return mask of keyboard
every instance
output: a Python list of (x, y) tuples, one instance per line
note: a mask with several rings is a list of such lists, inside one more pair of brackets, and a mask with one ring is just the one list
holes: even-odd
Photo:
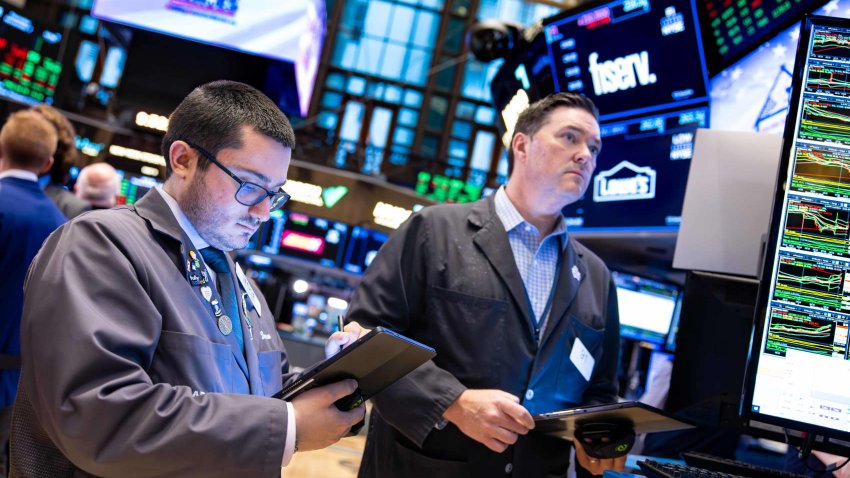
[(661, 463), (649, 459), (636, 462), (646, 477), (651, 478), (747, 478), (742, 476), (727, 473), (711, 471), (691, 466), (671, 463)]
[(698, 452), (685, 452), (681, 454), (685, 462), (690, 466), (742, 476), (748, 478), (805, 478), (805, 476), (762, 466), (751, 464)]

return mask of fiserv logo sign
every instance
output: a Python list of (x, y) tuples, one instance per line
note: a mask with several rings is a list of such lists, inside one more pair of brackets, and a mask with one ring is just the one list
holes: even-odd
[(610, 60), (598, 62), (599, 54), (594, 52), (589, 55), (589, 70), (591, 74), (595, 95), (599, 96), (624, 90), (656, 83), (657, 76), (650, 72), (649, 57), (647, 50), (639, 53), (634, 53)]
[(594, 202), (624, 201), (628, 200), (651, 199), (655, 197), (656, 189), (656, 171), (649, 167), (639, 167), (628, 161), (623, 160), (610, 170), (600, 172), (594, 179), (594, 189), (593, 198)]

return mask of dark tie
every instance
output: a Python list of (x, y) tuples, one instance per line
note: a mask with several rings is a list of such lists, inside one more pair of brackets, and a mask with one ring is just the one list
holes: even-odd
[(236, 289), (228, 262), (224, 252), (212, 247), (207, 247), (199, 250), (205, 262), (216, 274), (218, 288), (223, 304), (224, 313), (229, 316), (232, 322), (233, 333), (240, 346), (240, 350), (244, 350), (244, 341)]

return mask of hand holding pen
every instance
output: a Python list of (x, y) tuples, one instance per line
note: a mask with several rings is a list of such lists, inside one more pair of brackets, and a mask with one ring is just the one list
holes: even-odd
[(325, 354), (326, 358), (334, 355), (355, 341), (360, 337), (370, 331), (362, 327), (357, 322), (351, 321), (346, 326), (343, 315), (338, 316), (338, 323), (339, 331), (333, 333), (329, 338), (325, 345)]

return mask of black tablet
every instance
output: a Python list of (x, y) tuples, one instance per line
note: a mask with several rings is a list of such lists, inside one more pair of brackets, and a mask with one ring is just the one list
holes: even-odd
[(579, 407), (533, 416), (536, 424), (535, 431), (571, 439), (576, 428), (576, 424), (583, 421), (594, 422), (603, 422), (607, 420), (621, 422), (625, 421), (633, 423), (635, 433), (648, 433), (693, 428), (692, 425), (670, 416), (663, 411), (640, 402), (630, 401), (617, 403)]
[(297, 380), (273, 396), (287, 401), (308, 389), (350, 378), (356, 379), (363, 399), (368, 399), (434, 357), (436, 353), (434, 349), (402, 335), (378, 326), (335, 355), (305, 370)]

